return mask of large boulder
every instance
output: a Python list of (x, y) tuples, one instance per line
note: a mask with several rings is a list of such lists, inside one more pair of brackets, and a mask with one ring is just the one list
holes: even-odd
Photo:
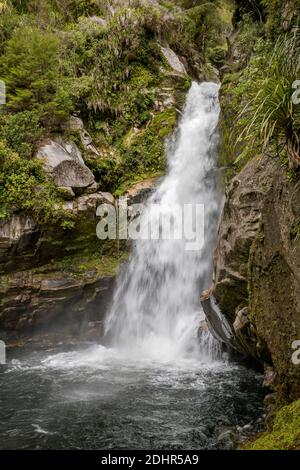
[(99, 191), (95, 193), (82, 195), (75, 199), (71, 201), (66, 201), (63, 205), (64, 209), (71, 212), (77, 218), (83, 214), (85, 224), (89, 224), (89, 219), (91, 218), (94, 224), (96, 212), (97, 207), (101, 204), (108, 204), (113, 205), (115, 204), (115, 200), (111, 193)]
[(255, 239), (261, 223), (261, 212), (266, 195), (272, 188), (274, 177), (274, 172), (277, 166), (273, 159), (254, 159), (237, 175), (232, 179), (226, 195), (218, 237), (218, 243), (214, 254), (215, 266), (215, 273), (214, 294), (217, 300), (222, 306), (222, 312), (228, 316), (233, 322), (236, 314), (234, 310), (247, 298), (248, 290), (248, 264), (250, 249)]
[(49, 139), (44, 141), (37, 151), (36, 158), (41, 161), (46, 172), (50, 174), (57, 186), (66, 188), (70, 187), (75, 194), (80, 194), (87, 188), (95, 183), (94, 175), (85, 164), (80, 152), (80, 151), (74, 142), (65, 142), (61, 139), (53, 140)]

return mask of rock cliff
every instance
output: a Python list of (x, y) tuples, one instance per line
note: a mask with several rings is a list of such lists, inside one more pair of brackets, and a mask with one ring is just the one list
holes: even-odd
[[(299, 186), (289, 180), (285, 169), (278, 159), (265, 155), (253, 159), (232, 179), (226, 193), (226, 198), (219, 230), (217, 245), (214, 256), (214, 276), (212, 289), (203, 304), (206, 311), (213, 307), (211, 300), (213, 299), (230, 325), (232, 335), (227, 342), (236, 349), (261, 361), (266, 367), (268, 383), (276, 394), (272, 396), (270, 405), (293, 401), (300, 396), (300, 366), (292, 363), (293, 341), (300, 339), (300, 257), (297, 224), (300, 214), (300, 199)], [(273, 369), (270, 374), (270, 365)]]

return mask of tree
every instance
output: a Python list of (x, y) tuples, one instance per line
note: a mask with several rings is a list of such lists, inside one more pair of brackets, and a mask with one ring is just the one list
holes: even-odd
[[(0, 59), (0, 77), (5, 82), (7, 90), (7, 108), (11, 111), (15, 111), (36, 110), (40, 113), (42, 121), (47, 124), (51, 124), (57, 118), (62, 119), (68, 115), (72, 105), (71, 99), (66, 96), (65, 90), (62, 90), (62, 84), (59, 67), (59, 40), (54, 33), (40, 30), (36, 27), (22, 26), (15, 31), (7, 43), (4, 55)], [(63, 99), (58, 99), (63, 95)]]

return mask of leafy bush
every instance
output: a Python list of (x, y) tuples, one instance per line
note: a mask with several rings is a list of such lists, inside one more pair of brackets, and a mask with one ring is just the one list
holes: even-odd
[(113, 192), (119, 183), (121, 171), (120, 166), (120, 161), (113, 157), (89, 157), (86, 161), (87, 166), (90, 168), (95, 176), (96, 180), (100, 181), (100, 189), (103, 190)]
[(263, 28), (262, 24), (258, 22), (253, 19), (253, 14), (249, 13), (243, 15), (242, 20), (238, 23), (239, 33), (236, 42), (235, 46), (237, 50), (239, 58), (239, 68), (241, 69), (247, 66), (254, 50), (254, 48), (258, 39), (263, 33)]
[(268, 37), (275, 41), (279, 34), (284, 33), (284, 31), (290, 30), (293, 25), (295, 18), (296, 20), (299, 18), (300, 0), (293, 0), (289, 2), (285, 0), (260, 0), (266, 12), (267, 16), (265, 29)]
[(0, 197), (1, 205), (0, 216), (5, 218), (13, 211), (21, 210), (26, 211), (33, 215), (36, 221), (41, 224), (50, 222), (53, 223), (59, 223), (64, 227), (70, 228), (73, 222), (73, 218), (71, 214), (64, 210), (59, 199), (56, 187), (53, 182), (49, 180), (43, 170), (40, 162), (33, 159), (27, 160), (22, 158), (8, 147), (4, 141), (0, 141)]
[(31, 157), (34, 149), (42, 135), (44, 131), (40, 124), (40, 115), (35, 111), (25, 111), (14, 114), (6, 114), (0, 115), (0, 139), (6, 140), (10, 148), (17, 152), (22, 156), (26, 158)]
[(227, 52), (227, 48), (223, 46), (216, 46), (216, 47), (209, 49), (207, 53), (209, 61), (216, 67), (220, 67), (224, 64)]
[(299, 140), (300, 130), (300, 108), (299, 104), (294, 104), (292, 98), (294, 92), (293, 83), (299, 78), (300, 70), (300, 31), (299, 27), (295, 27), (292, 32), (279, 38), (272, 56), (270, 57), (269, 64), (263, 72), (263, 76), (256, 80), (253, 89), (248, 89), (247, 98), (248, 102), (242, 111), (239, 117), (247, 121), (245, 128), (242, 132), (240, 138), (246, 140), (251, 144), (259, 139), (262, 144), (262, 150), (266, 150), (272, 143), (283, 144), (287, 151), (291, 167), (295, 167), (300, 165), (300, 144)]
[(59, 59), (59, 40), (54, 33), (40, 30), (36, 27), (32, 26), (20, 26), (13, 33), (10, 39), (7, 41), (4, 53), (0, 58), (0, 75), (2, 80), (6, 83), (7, 95), (7, 109), (16, 112), (20, 111), (35, 110), (39, 113), (44, 124), (49, 126), (53, 125), (68, 116), (72, 107), (72, 102), (67, 93), (63, 88), (63, 80), (60, 79), (59, 68), (60, 64)]

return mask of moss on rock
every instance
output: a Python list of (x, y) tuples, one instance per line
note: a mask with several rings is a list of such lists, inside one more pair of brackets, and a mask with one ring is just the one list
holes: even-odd
[(272, 431), (261, 434), (258, 438), (251, 442), (246, 443), (243, 447), (244, 450), (300, 450), (300, 399), (284, 407), (277, 413)]

